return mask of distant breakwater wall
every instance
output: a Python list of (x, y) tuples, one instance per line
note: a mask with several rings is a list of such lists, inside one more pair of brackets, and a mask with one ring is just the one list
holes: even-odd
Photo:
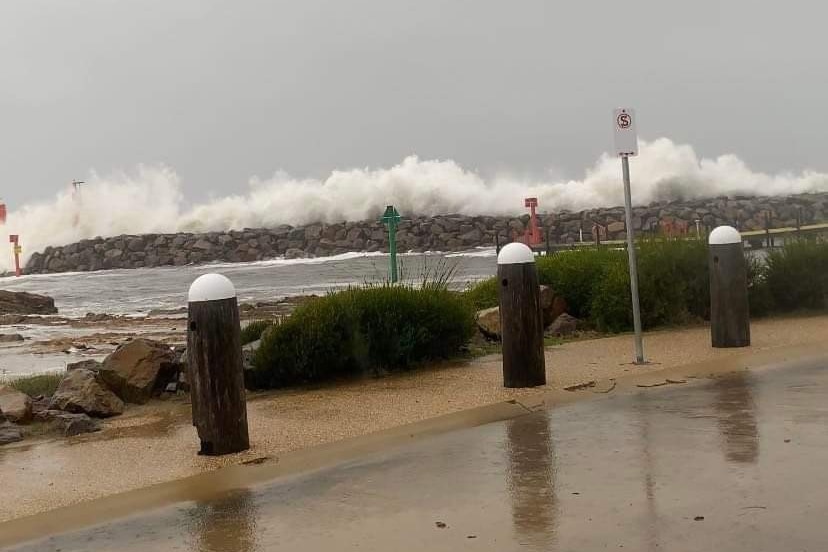
[[(89, 239), (63, 246), (47, 248), (30, 256), (25, 268), (25, 273), (43, 273), (183, 265), (211, 262), (247, 262), (282, 257), (290, 258), (330, 256), (355, 251), (387, 251), (387, 231), (379, 220), (291, 227), (286, 225), (265, 229), (249, 229), (220, 232), (132, 235)], [(734, 225), (745, 231), (765, 228), (765, 212), (770, 214), (771, 227), (784, 227), (825, 221), (828, 213), (828, 192), (781, 197), (719, 198), (681, 202), (658, 203), (634, 208), (633, 226), (635, 230), (647, 233), (694, 234), (697, 220), (703, 229), (726, 223)], [(406, 217), (404, 213), (397, 235), (398, 248), (402, 251), (459, 251), (481, 246), (493, 246), (497, 235), (501, 244), (523, 235), (529, 219), (528, 215), (509, 217), (452, 215)], [(554, 243), (570, 243), (581, 240), (593, 240), (598, 232), (602, 240), (626, 238), (623, 206), (574, 212), (540, 214), (541, 232)]]

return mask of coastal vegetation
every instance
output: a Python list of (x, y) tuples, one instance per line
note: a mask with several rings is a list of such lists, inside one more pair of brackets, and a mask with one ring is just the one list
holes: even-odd
[(48, 373), (25, 376), (11, 379), (7, 382), (8, 386), (33, 398), (38, 396), (51, 397), (55, 392), (62, 379), (64, 374), (55, 372), (56, 373)]
[(247, 385), (256, 388), (274, 388), (297, 384), (318, 382), (359, 374), (374, 374), (408, 369), (422, 362), (450, 358), (460, 354), (475, 331), (475, 308), (463, 295), (449, 290), (444, 279), (436, 278), (417, 284), (392, 285), (388, 283), (367, 284), (332, 293), (301, 305), (289, 318), (262, 335), (262, 341), (253, 359), (253, 368), (246, 371)]
[[(600, 248), (568, 251), (536, 258), (540, 283), (551, 287), (567, 301), (568, 312), (599, 331), (618, 332), (632, 329), (627, 253), (619, 249)], [(640, 295), (643, 327), (648, 328), (684, 324), (709, 318), (709, 281), (707, 247), (704, 241), (651, 239), (639, 241), (638, 250)], [(828, 294), (828, 243), (796, 239), (768, 253), (765, 259), (747, 254), (747, 271), (751, 316), (825, 308)], [(479, 309), (498, 305), (496, 278), (489, 278), (473, 285), (465, 292), (470, 301)]]
[(244, 345), (251, 343), (260, 339), (264, 331), (274, 324), (274, 320), (266, 319), (256, 320), (252, 321), (241, 329), (241, 343)]

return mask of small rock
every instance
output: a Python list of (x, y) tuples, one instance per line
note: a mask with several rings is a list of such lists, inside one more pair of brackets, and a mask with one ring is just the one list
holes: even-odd
[(477, 313), (477, 325), (482, 335), (488, 339), (499, 341), (501, 338), (501, 322), (499, 310), (499, 307), (493, 307), (488, 309), (482, 310)]
[(21, 430), (15, 425), (9, 422), (2, 422), (0, 425), (0, 445), (3, 445), (21, 441), (23, 438)]
[(66, 370), (70, 371), (78, 369), (85, 369), (90, 370), (94, 372), (98, 372), (100, 370), (101, 364), (98, 360), (91, 359), (84, 360), (67, 364)]
[(563, 313), (555, 319), (555, 321), (551, 324), (546, 332), (547, 335), (562, 337), (571, 335), (578, 329), (579, 320), (576, 318), (566, 313)]
[(29, 423), (32, 419), (32, 399), (27, 395), (10, 387), (0, 386), (0, 410), (6, 417), (9, 421), (20, 424), (24, 424)]
[(437, 528), (442, 528), (440, 529), (447, 528), (447, 524), (441, 521), (437, 521), (435, 524)]
[(0, 313), (27, 314), (58, 314), (54, 304), (54, 299), (50, 297), (26, 292), (16, 292), (0, 290)]
[(5, 325), (11, 325), (20, 324), (26, 322), (27, 318), (25, 315), (11, 314), (0, 315), (0, 326)]
[(96, 432), (101, 430), (100, 422), (91, 418), (85, 414), (80, 414), (62, 413), (54, 418), (59, 423), (63, 430), (64, 436), (69, 437), (89, 433)]
[(543, 310), (543, 314), (544, 326), (546, 327), (555, 321), (558, 317), (566, 312), (569, 306), (563, 296), (555, 295), (549, 308)]
[(59, 416), (66, 413), (61, 410), (52, 409), (46, 408), (35, 409), (34, 414), (34, 420), (43, 423), (53, 421)]
[(166, 393), (176, 393), (178, 386), (177, 382), (171, 382), (166, 385), (165, 390)]
[(695, 518), (694, 516), (694, 521), (703, 521), (705, 519), (704, 516), (696, 516)]
[(302, 259), (307, 257), (306, 252), (300, 249), (294, 248), (290, 248), (292, 249), (287, 249), (284, 255), (284, 258), (289, 260), (292, 259)]
[(108, 321), (112, 320), (116, 318), (115, 316), (107, 313), (96, 313), (88, 312), (84, 317), (84, 321), (93, 322), (99, 322)]
[(32, 411), (33, 419), (39, 420), (39, 414), (44, 411), (48, 409), (50, 398), (40, 395), (41, 396), (34, 397), (32, 401)]

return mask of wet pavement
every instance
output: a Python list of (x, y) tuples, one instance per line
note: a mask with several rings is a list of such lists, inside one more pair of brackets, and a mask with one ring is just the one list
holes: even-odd
[(828, 549), (828, 492), (828, 404), (828, 374), (822, 363), (799, 363), (779, 369), (739, 372), (714, 379), (597, 398), (504, 421), (427, 438), (367, 458), (233, 492), (205, 502), (191, 502), (18, 547), (15, 551), (258, 551), (281, 550), (553, 551), (632, 550), (818, 551)]

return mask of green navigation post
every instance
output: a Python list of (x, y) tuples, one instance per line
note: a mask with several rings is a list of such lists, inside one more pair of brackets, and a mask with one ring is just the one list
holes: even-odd
[(396, 210), (393, 205), (388, 205), (381, 219), (383, 223), (387, 225), (389, 234), (390, 271), (391, 275), (391, 282), (395, 284), (398, 280), (396, 252), (396, 234), (397, 226), (401, 218), (400, 214)]

